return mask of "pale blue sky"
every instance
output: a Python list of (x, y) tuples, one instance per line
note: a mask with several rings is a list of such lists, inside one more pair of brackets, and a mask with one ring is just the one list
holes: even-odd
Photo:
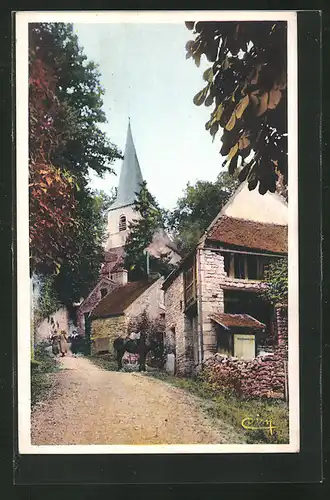
[[(223, 160), (219, 154), (221, 144), (218, 136), (213, 143), (211, 137), (204, 127), (213, 107), (198, 107), (193, 104), (193, 97), (205, 84), (202, 78), (203, 71), (210, 65), (205, 58), (201, 65), (198, 69), (192, 59), (185, 59), (185, 44), (191, 37), (191, 32), (182, 24), (74, 24), (74, 28), (79, 38), (79, 42), (88, 58), (99, 64), (101, 75), (101, 84), (105, 88), (104, 109), (109, 122), (103, 128), (114, 143), (124, 150), (129, 115), (131, 119), (132, 133), (143, 176), (152, 192), (163, 207), (172, 208), (189, 180), (192, 184), (198, 180), (215, 180), (221, 168)], [(91, 185), (95, 188), (107, 191), (118, 183), (118, 176), (108, 175), (103, 180), (93, 175)], [(121, 161), (115, 161), (114, 168), (118, 175), (120, 171)]]

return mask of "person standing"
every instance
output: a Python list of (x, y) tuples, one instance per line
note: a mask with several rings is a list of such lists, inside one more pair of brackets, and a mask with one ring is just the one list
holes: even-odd
[(52, 352), (54, 356), (57, 356), (60, 352), (60, 340), (56, 330), (55, 330), (51, 337), (52, 347)]
[(66, 332), (63, 330), (61, 330), (60, 335), (60, 340), (59, 338), (60, 345), (60, 349), (61, 355), (63, 358), (68, 351), (68, 340)]

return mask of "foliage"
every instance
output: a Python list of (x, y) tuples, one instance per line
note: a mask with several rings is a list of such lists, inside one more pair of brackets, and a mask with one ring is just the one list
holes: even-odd
[(60, 302), (54, 286), (54, 281), (55, 277), (51, 275), (45, 277), (39, 276), (37, 281), (38, 291), (38, 298), (36, 306), (34, 313), (35, 326), (37, 326), (43, 319), (48, 317), (61, 307), (61, 303)]
[[(154, 234), (165, 225), (163, 212), (155, 199), (148, 190), (145, 180), (141, 185), (141, 189), (137, 196), (134, 207), (134, 210), (138, 216), (129, 223), (129, 233), (125, 245), (125, 252), (124, 267), (128, 270), (130, 281), (138, 280), (147, 277), (147, 263), (146, 249), (152, 241)], [(173, 268), (169, 262), (170, 258), (169, 254), (165, 254), (159, 258), (149, 255), (150, 273), (158, 273), (165, 276), (169, 274)]]
[(56, 272), (61, 263), (57, 259), (59, 252), (64, 248), (68, 254), (70, 250), (70, 231), (75, 226), (74, 216), (75, 204), (74, 191), (75, 187), (73, 179), (66, 170), (61, 170), (52, 163), (51, 158), (54, 151), (58, 146), (59, 142), (60, 131), (55, 128), (54, 123), (56, 116), (63, 111), (55, 95), (55, 79), (54, 72), (41, 61), (30, 55), (29, 76), (29, 196), (31, 269), (47, 274)]
[(219, 212), (222, 207), (228, 200), (240, 183), (231, 177), (227, 172), (221, 172), (214, 183), (206, 181), (199, 181), (194, 185), (188, 183), (183, 196), (178, 200), (175, 208), (168, 216), (168, 225), (174, 233), (178, 247), (183, 253), (192, 250), (197, 243), (199, 238)]
[(148, 356), (150, 366), (156, 366), (161, 369), (165, 361), (163, 356), (164, 352), (163, 339), (163, 335), (165, 331), (165, 320), (161, 318), (155, 318), (157, 319), (150, 318), (145, 309), (140, 315), (130, 318), (127, 329), (128, 335), (132, 332), (139, 332), (144, 337), (145, 341), (152, 343), (152, 350)]
[(282, 304), (287, 304), (288, 298), (288, 263), (287, 258), (281, 258), (275, 260), (267, 267), (263, 281), (266, 287), (260, 292), (263, 297), (271, 303), (275, 305)]
[(108, 217), (108, 212), (110, 207), (115, 200), (116, 198), (117, 193), (117, 189), (113, 188), (109, 194), (102, 190), (96, 190), (94, 193), (94, 197), (96, 205), (96, 206), (102, 217), (104, 221), (105, 227), (107, 227)]
[(31, 366), (32, 370), (31, 377), (31, 405), (32, 407), (38, 402), (46, 398), (49, 394), (53, 387), (54, 382), (51, 378), (51, 374), (59, 369), (57, 361), (51, 354), (46, 351), (46, 345), (41, 344), (36, 347), (33, 361), (31, 361)]
[(61, 256), (62, 265), (59, 272), (54, 280), (54, 285), (60, 300), (63, 304), (68, 305), (79, 300), (87, 295), (99, 279), (101, 264), (104, 260), (104, 252), (103, 243), (105, 236), (105, 230), (104, 219), (98, 197), (95, 197), (93, 192), (86, 188), (83, 194), (77, 192), (77, 200), (76, 217), (79, 222), (79, 231), (75, 232), (74, 239), (71, 244), (72, 251), (70, 256), (63, 254)]
[(264, 194), (268, 191), (275, 192), (278, 172), (282, 174), (287, 185), (287, 66), (287, 30), (285, 22), (249, 22), (243, 22), (186, 22), (187, 29), (194, 30), (195, 38), (186, 43), (187, 58), (192, 57), (198, 67), (203, 53), (212, 64), (204, 73), (205, 86), (194, 98), (194, 104), (199, 105), (213, 106), (210, 119), (204, 126), (214, 139), (219, 130), (222, 132), (220, 154), (226, 158), (226, 164), (230, 175), (239, 170), (238, 176), (240, 181), (248, 179), (249, 189), (253, 190), (259, 185), (259, 193)]
[(52, 159), (54, 163), (75, 173), (81, 183), (85, 179), (90, 168), (99, 174), (112, 170), (111, 163), (117, 158), (122, 158), (120, 151), (107, 138), (98, 125), (106, 122), (106, 117), (102, 107), (104, 90), (100, 83), (100, 72), (94, 62), (87, 61), (87, 57), (78, 43), (78, 38), (73, 29), (73, 25), (68, 23), (30, 23), (29, 32), (31, 52), (36, 59), (40, 59), (45, 64), (51, 67), (56, 78), (56, 88), (55, 93), (58, 100), (66, 109), (66, 113), (55, 118), (54, 125), (56, 129), (65, 131), (63, 139), (53, 155)]
[(31, 271), (47, 275), (57, 274), (53, 284), (61, 302), (68, 305), (87, 293), (99, 277), (99, 267), (103, 257), (102, 241), (105, 235), (104, 196), (95, 195), (87, 187), (89, 170), (93, 170), (100, 175), (111, 170), (111, 164), (117, 158), (121, 158), (120, 152), (107, 138), (98, 126), (106, 121), (102, 100), (103, 90), (100, 83), (100, 74), (95, 64), (87, 61), (70, 24), (56, 23), (31, 24), (29, 26), (29, 84), (29, 122), (30, 160), (29, 165), (30, 187), (30, 231)]

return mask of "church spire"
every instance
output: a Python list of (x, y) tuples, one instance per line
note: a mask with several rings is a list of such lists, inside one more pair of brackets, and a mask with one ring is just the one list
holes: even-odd
[(143, 181), (142, 175), (135, 149), (131, 129), (130, 120), (129, 120), (126, 143), (125, 152), (120, 174), (116, 200), (114, 202), (111, 206), (110, 210), (116, 209), (133, 204), (136, 198), (136, 193), (140, 191), (141, 185)]

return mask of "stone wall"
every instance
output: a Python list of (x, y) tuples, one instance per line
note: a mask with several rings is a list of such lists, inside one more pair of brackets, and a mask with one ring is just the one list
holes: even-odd
[(49, 340), (52, 331), (55, 329), (58, 331), (65, 330), (68, 334), (72, 333), (73, 325), (69, 318), (69, 314), (67, 309), (63, 307), (58, 310), (40, 323), (36, 329), (35, 339), (35, 343), (40, 343), (40, 342)]
[(282, 350), (285, 355), (288, 345), (288, 311), (287, 306), (281, 306), (275, 306), (276, 324), (276, 328), (278, 348)]
[(184, 313), (183, 274), (181, 273), (166, 290), (165, 295), (165, 336), (164, 343), (165, 351), (172, 353), (175, 352), (175, 370), (177, 375), (189, 375), (192, 370), (192, 358), (191, 354), (192, 348), (192, 336), (187, 319)]
[(162, 289), (162, 285), (164, 280), (162, 277), (158, 280), (146, 290), (125, 310), (125, 313), (128, 318), (133, 317), (139, 316), (144, 310), (151, 319), (156, 319), (160, 317), (160, 314), (165, 312), (164, 299), (164, 292)]
[(285, 395), (286, 380), (285, 369), (285, 361), (281, 353), (277, 351), (272, 355), (258, 357), (250, 361), (244, 361), (234, 358), (230, 358), (217, 354), (206, 361), (203, 370), (203, 379), (219, 388), (219, 390), (231, 390), (236, 392), (239, 396), (246, 397), (258, 397), (284, 399)]
[(276, 306), (276, 313), (277, 345), (273, 354), (265, 356), (260, 356), (250, 361), (243, 361), (218, 354), (207, 360), (204, 365), (203, 374), (204, 378), (210, 383), (215, 384), (221, 389), (227, 389), (234, 390), (239, 396), (248, 397), (259, 397), (287, 399), (288, 383), (287, 379), (288, 343), (288, 314), (286, 306)]
[(102, 318), (96, 319), (92, 321), (91, 329), (92, 351), (93, 354), (97, 353), (101, 351), (108, 351), (112, 354), (115, 355), (112, 344), (115, 338), (119, 336), (125, 337), (127, 334), (127, 319), (124, 314), (119, 316), (117, 316), (106, 318)]
[(99, 281), (95, 287), (86, 299), (82, 303), (77, 310), (77, 329), (79, 334), (83, 336), (85, 335), (85, 323), (84, 314), (90, 312), (98, 303), (101, 299), (101, 289), (106, 288), (108, 293), (118, 287), (119, 284), (104, 278)]
[(224, 268), (224, 258), (220, 253), (205, 249), (200, 249), (197, 261), (197, 274), (200, 278), (198, 286), (198, 292), (201, 296), (201, 324), (203, 335), (203, 345), (204, 359), (213, 355), (216, 351), (216, 328), (214, 322), (210, 319), (210, 315), (215, 312), (224, 312), (224, 294), (221, 286), (226, 276)]

